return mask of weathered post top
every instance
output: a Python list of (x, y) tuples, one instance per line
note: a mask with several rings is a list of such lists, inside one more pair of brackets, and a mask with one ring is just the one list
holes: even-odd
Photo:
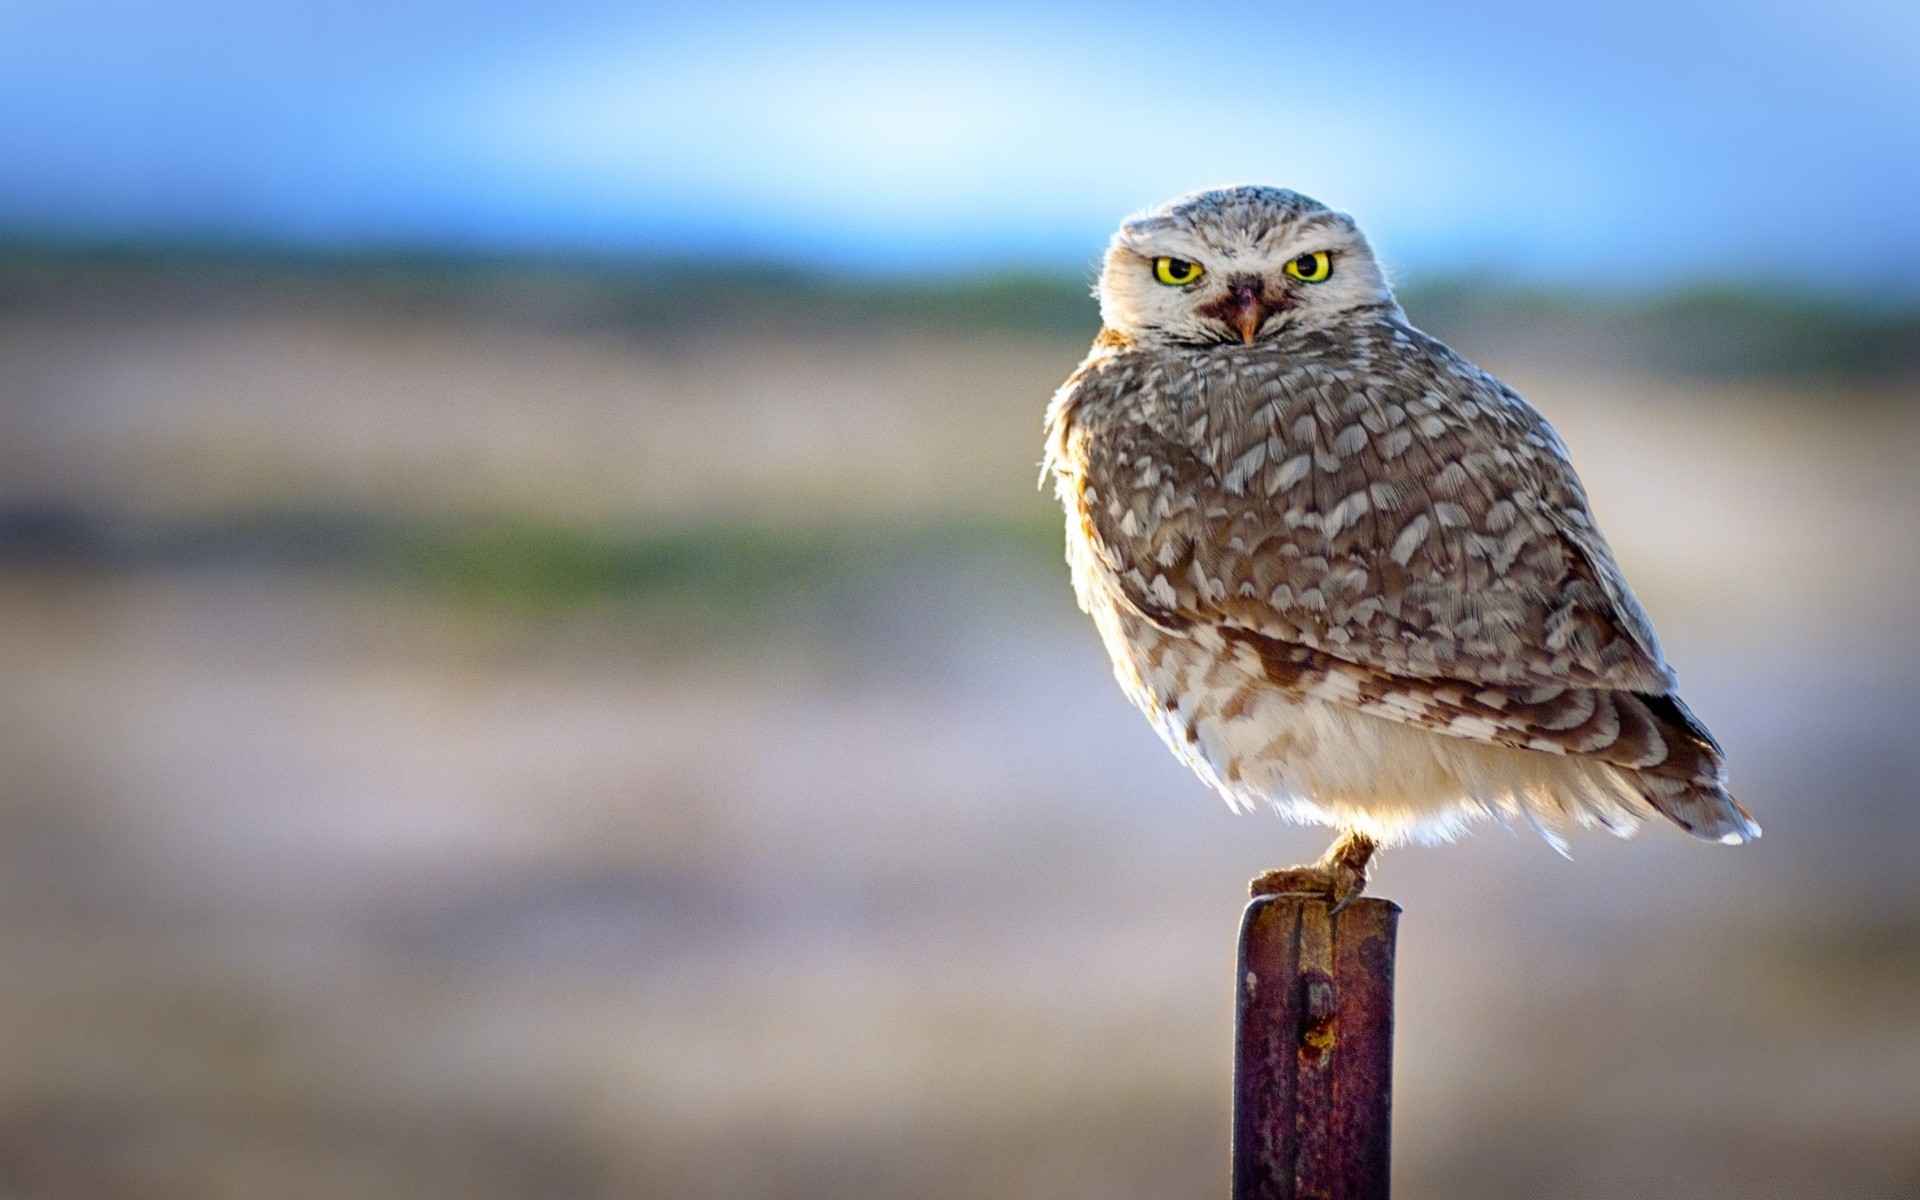
[(1326, 897), (1300, 894), (1258, 896), (1247, 907), (1241, 928), (1236, 1026), (1233, 1200), (1384, 1200), (1389, 1194), (1393, 974), (1398, 905), (1364, 896), (1334, 916)]

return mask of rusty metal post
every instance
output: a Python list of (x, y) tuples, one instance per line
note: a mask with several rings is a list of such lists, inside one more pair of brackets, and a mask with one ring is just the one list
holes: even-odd
[(1256, 897), (1245, 910), (1240, 937), (1235, 1070), (1233, 1200), (1385, 1200), (1389, 1195), (1393, 974), (1398, 905), (1364, 896), (1334, 917), (1324, 897), (1290, 894)]

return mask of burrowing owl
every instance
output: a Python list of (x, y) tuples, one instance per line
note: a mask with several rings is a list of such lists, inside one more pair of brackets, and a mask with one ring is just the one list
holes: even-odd
[(1079, 603), (1095, 620), (1123, 687), (1175, 752), (1238, 810), (1269, 804), (1291, 819), (1335, 826), (1341, 835), (1319, 865), (1265, 873), (1253, 891), (1326, 891), (1343, 903), (1359, 891), (1376, 845), (1450, 838), (1475, 817), (1522, 818), (1550, 837), (1569, 821), (1629, 833), (1649, 807), (1699, 837), (1736, 844), (1760, 833), (1728, 791), (1720, 747), (1679, 698), (1653, 628), (1623, 578), (1555, 431), (1514, 391), (1408, 323), (1352, 218), (1287, 189), (1238, 187), (1197, 193), (1126, 220), (1108, 248), (1098, 291), (1105, 329), (1049, 407), (1047, 460), (1067, 514), (1067, 552)]

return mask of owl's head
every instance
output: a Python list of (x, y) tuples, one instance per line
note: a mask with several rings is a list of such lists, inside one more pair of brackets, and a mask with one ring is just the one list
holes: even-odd
[(1104, 324), (1136, 340), (1188, 343), (1254, 343), (1288, 329), (1327, 323), (1359, 309), (1393, 303), (1390, 289), (1367, 241), (1351, 218), (1291, 190), (1247, 185), (1197, 192), (1128, 218), (1114, 236), (1107, 251), (1098, 290)]

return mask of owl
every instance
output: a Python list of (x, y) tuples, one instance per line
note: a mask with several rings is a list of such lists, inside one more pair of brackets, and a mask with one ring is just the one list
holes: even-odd
[(1244, 186), (1198, 192), (1125, 220), (1108, 247), (1098, 289), (1104, 329), (1047, 409), (1045, 463), (1066, 513), (1067, 555), (1079, 604), (1094, 620), (1121, 686), (1180, 758), (1238, 811), (1268, 805), (1290, 820), (1331, 826), (1339, 836), (1318, 864), (1265, 872), (1252, 892), (1312, 892), (1343, 905), (1363, 889), (1371, 854), (1382, 845), (1452, 839), (1478, 817), (1527, 822), (1558, 846), (1568, 825), (1597, 825), (1624, 836), (1655, 812), (1700, 838), (1735, 844), (1759, 836), (1759, 826), (1729, 793), (1721, 748), (1676, 693), (1676, 678), (1595, 521), (1561, 439), (1518, 393), (1409, 324), (1353, 219), (1291, 190)]

